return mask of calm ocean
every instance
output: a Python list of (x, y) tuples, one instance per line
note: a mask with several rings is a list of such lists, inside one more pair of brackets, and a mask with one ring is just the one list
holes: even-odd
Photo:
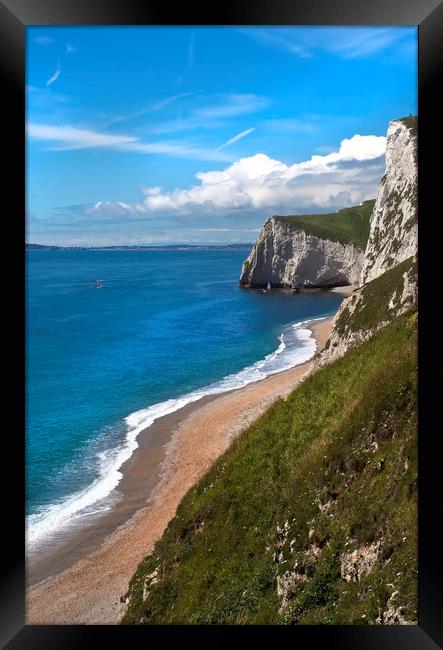
[[(308, 329), (292, 325), (335, 313), (343, 296), (329, 292), (295, 295), (277, 291), (266, 293), (239, 289), (238, 278), (246, 250), (130, 251), (27, 251), (27, 315), (26, 420), (27, 540), (29, 549), (81, 516), (101, 509), (121, 478), (119, 468), (135, 449), (137, 433), (157, 418), (203, 396), (240, 386), (310, 358), (316, 347)], [(97, 278), (104, 286), (94, 288)]]

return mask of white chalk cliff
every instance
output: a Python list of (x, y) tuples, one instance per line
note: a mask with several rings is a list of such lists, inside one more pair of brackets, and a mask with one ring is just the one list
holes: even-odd
[(417, 234), (418, 224), (417, 201), (417, 117), (411, 117), (390, 122), (387, 135), (386, 170), (381, 182), (370, 223), (370, 234), (366, 249), (360, 286), (353, 294), (343, 301), (334, 319), (330, 338), (325, 349), (318, 357), (316, 365), (324, 365), (342, 356), (351, 348), (361, 344), (372, 336), (374, 332), (391, 322), (417, 305), (418, 293), (417, 280)]
[(366, 250), (361, 284), (369, 282), (408, 258), (415, 255), (417, 250), (417, 133), (416, 118), (404, 118), (390, 123), (387, 134), (386, 159), (386, 172), (381, 180), (370, 224), (370, 233)]
[(244, 262), (240, 278), (240, 285), (244, 287), (264, 287), (269, 280), (274, 287), (325, 287), (340, 286), (359, 283), (364, 263), (364, 251), (352, 243), (344, 243), (311, 234), (300, 228), (294, 228), (291, 223), (280, 217), (271, 217), (265, 224), (247, 260)]

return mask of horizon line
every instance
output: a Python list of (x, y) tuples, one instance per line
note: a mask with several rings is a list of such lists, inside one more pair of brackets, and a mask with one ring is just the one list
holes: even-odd
[(195, 242), (191, 243), (187, 242), (169, 242), (150, 244), (106, 244), (102, 245), (86, 244), (53, 244), (25, 242), (25, 246), (33, 246), (49, 248), (74, 248), (93, 249), (126, 248), (151, 248), (174, 247), (180, 247), (184, 246), (189, 247), (200, 247), (204, 246), (209, 247), (226, 247), (251, 245), (255, 242), (242, 241), (240, 242)]

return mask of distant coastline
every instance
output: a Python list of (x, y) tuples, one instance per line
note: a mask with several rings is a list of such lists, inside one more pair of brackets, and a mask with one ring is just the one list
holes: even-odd
[(245, 250), (250, 250), (254, 243), (244, 243), (220, 245), (216, 244), (180, 244), (158, 245), (124, 245), (102, 246), (61, 246), (26, 243), (25, 250), (78, 250), (114, 250), (118, 251), (125, 250)]

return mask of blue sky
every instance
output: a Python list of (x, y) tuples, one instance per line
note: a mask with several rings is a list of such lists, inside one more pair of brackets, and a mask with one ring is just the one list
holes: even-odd
[(226, 242), (253, 241), (264, 220), (272, 214), (326, 212), (373, 197), (384, 168), (385, 133), (390, 120), (417, 112), (416, 27), (31, 27), (27, 28), (27, 241), (52, 244), (95, 245), (182, 242)]

